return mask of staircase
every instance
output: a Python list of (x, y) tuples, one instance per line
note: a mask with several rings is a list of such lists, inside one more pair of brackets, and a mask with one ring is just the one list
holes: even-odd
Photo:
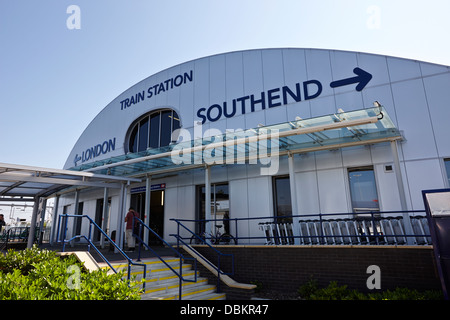
[[(140, 295), (142, 300), (179, 300), (179, 277), (158, 258), (146, 258), (139, 262), (147, 265), (147, 270), (145, 292)], [(216, 286), (208, 284), (207, 278), (202, 278), (197, 271), (197, 282), (182, 281), (182, 300), (226, 300), (225, 293), (216, 293)], [(182, 271), (184, 279), (195, 280), (195, 272), (190, 264), (183, 264)], [(143, 267), (139, 266), (131, 266), (131, 277), (135, 276), (138, 281), (142, 279)], [(179, 271), (179, 258), (173, 257), (164, 257), (164, 261), (170, 265), (175, 270)], [(126, 279), (127, 276), (128, 263), (124, 262), (110, 263), (117, 271), (124, 271)], [(102, 267), (108, 268), (106, 265)]]

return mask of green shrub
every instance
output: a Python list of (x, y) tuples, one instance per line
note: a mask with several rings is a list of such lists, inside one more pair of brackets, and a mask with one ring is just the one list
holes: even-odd
[(307, 299), (312, 295), (318, 290), (318, 282), (311, 276), (308, 282), (303, 285), (299, 288), (298, 292), (301, 298)]
[(10, 251), (5, 255), (0, 255), (0, 300), (82, 300), (133, 300), (140, 299), (140, 287), (137, 282), (122, 281), (123, 273), (108, 275), (106, 270), (99, 270), (92, 272), (86, 271), (81, 263), (73, 256), (59, 257), (54, 251), (42, 250), (34, 247), (21, 251)]
[(308, 282), (301, 286), (298, 291), (302, 299), (313, 300), (439, 300), (443, 299), (442, 291), (431, 290), (420, 292), (414, 289), (402, 288), (397, 288), (394, 290), (388, 290), (381, 292), (371, 293), (365, 294), (358, 291), (349, 289), (346, 285), (340, 285), (335, 281), (331, 281), (327, 287), (323, 288), (318, 288), (317, 281), (311, 278)]

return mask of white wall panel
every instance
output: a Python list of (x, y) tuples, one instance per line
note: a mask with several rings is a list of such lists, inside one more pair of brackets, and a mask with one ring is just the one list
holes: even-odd
[(400, 200), (399, 193), (397, 185), (396, 175), (394, 171), (386, 172), (384, 168), (385, 164), (374, 165), (374, 171), (376, 179), (379, 203), (381, 211), (389, 211), (402, 210)]
[(369, 146), (360, 146), (356, 147), (342, 148), (342, 161), (344, 167), (351, 167), (364, 166), (371, 165), (372, 163), (371, 151)]
[(297, 83), (301, 83), (304, 81), (308, 80), (307, 68), (305, 62), (305, 50), (289, 49), (282, 50), (283, 58), (283, 65), (284, 81), (287, 86), (292, 86)]
[[(193, 107), (196, 111), (201, 108), (205, 108), (207, 110), (210, 106), (210, 81), (209, 62), (209, 58), (204, 58), (195, 61), (195, 71), (194, 92), (194, 103)], [(202, 126), (203, 133), (209, 126)], [(195, 114), (194, 121), (200, 120)]]
[[(253, 94), (258, 95), (263, 91), (264, 91), (263, 78), (262, 62), (261, 51), (257, 50), (252, 50), (243, 52), (243, 60), (244, 82), (244, 94), (249, 95)], [(258, 105), (257, 107), (259, 111), (262, 106)], [(247, 100), (247, 105), (249, 105), (248, 102)]]
[(317, 152), (315, 152), (316, 162), (316, 166), (317, 170), (325, 169), (329, 169), (343, 166), (342, 159), (342, 153), (340, 149), (335, 149), (337, 150), (329, 150)]
[(281, 50), (274, 49), (261, 51), (262, 58), (263, 76), (263, 86), (266, 91), (271, 89), (280, 87), (284, 85), (283, 55)]
[[(247, 190), (247, 179), (241, 179), (239, 180), (233, 180), (229, 182), (230, 204), (230, 218), (248, 218), (249, 216)], [(245, 224), (239, 225), (238, 236), (247, 236), (249, 233), (249, 226), (248, 222), (243, 223)], [(233, 235), (237, 234), (232, 222), (230, 225), (230, 231)]]
[(434, 134), (440, 157), (441, 155), (446, 157), (450, 156), (450, 145), (449, 141), (450, 133), (450, 125), (449, 121), (450, 117), (450, 73), (447, 73), (430, 77), (423, 78), (426, 91), (426, 95), (429, 106), (433, 129)]
[[(361, 92), (353, 91), (348, 91), (348, 92), (337, 94), (335, 96), (335, 100), (336, 108), (338, 109), (340, 108), (346, 112), (363, 109), (368, 106), (364, 106), (362, 94)], [(370, 105), (371, 108), (374, 105)]]
[(216, 55), (209, 58), (209, 68), (210, 90), (210, 104), (217, 104), (221, 105), (226, 99), (226, 63), (224, 55)]
[(386, 84), (390, 82), (388, 68), (386, 58), (385, 56), (376, 55), (372, 54), (358, 53), (357, 55), (358, 65), (359, 67), (372, 75), (372, 79), (370, 81), (366, 86), (362, 92), (364, 92), (369, 89), (377, 86)]
[(397, 58), (393, 57), (387, 57), (387, 61), (389, 70), (390, 81), (393, 82), (401, 81), (402, 80), (413, 79), (421, 77), (420, 65), (417, 61)]
[(425, 62), (420, 62), (420, 66), (422, 74), (423, 77), (431, 75), (446, 73), (450, 72), (450, 67), (448, 66), (439, 65)]
[(323, 88), (322, 91), (321, 96), (325, 96), (334, 94), (333, 89), (328, 85), (333, 81), (332, 74), (330, 66), (330, 56), (329, 51), (325, 50), (307, 49), (305, 52), (307, 71), (308, 80), (319, 80), (322, 84)]
[(413, 210), (423, 210), (424, 206), (422, 196), (422, 190), (444, 188), (444, 181), (439, 161), (436, 158), (431, 160), (409, 161), (405, 163), (406, 169), (408, 173), (407, 180), (408, 178), (409, 192), (410, 192), (409, 196), (411, 200)]
[(317, 171), (319, 195), (320, 207), (320, 213), (330, 213), (351, 212), (351, 208), (349, 208), (348, 203), (347, 192), (348, 188), (345, 183), (344, 173), (345, 175), (344, 169), (338, 168), (339, 169), (319, 170)]
[[(331, 96), (325, 96), (314, 99), (309, 101), (311, 112), (311, 117), (315, 117), (332, 114), (336, 112), (337, 110), (334, 96), (329, 95)], [(299, 116), (303, 118), (307, 118), (308, 117), (301, 114)]]
[(419, 78), (414, 80), (404, 81), (392, 84), (393, 94), (398, 120), (398, 128), (403, 131), (407, 141), (402, 147), (405, 159), (412, 159), (433, 157), (437, 157), (436, 147), (428, 110), (427, 103), (422, 81)]
[[(180, 94), (179, 99), (178, 108), (174, 108), (180, 111), (179, 115), (180, 117), (182, 127), (186, 129), (188, 128), (192, 128), (194, 121), (197, 121), (197, 116), (196, 114), (198, 106), (194, 102), (194, 83), (196, 82), (197, 76), (195, 72), (193, 75), (193, 82), (189, 82), (179, 87)], [(190, 73), (189, 72), (195, 69), (193, 61), (185, 64), (180, 65), (180, 74), (184, 74), (184, 72)]]
[[(164, 224), (163, 229), (164, 227), (163, 235), (164, 233), (164, 239), (170, 239), (169, 234), (173, 233), (177, 234), (176, 225), (173, 221), (169, 221), (170, 218), (178, 218), (177, 213), (180, 211), (178, 207), (179, 201), (180, 201), (179, 196), (179, 190), (182, 188), (165, 188), (164, 211)], [(185, 211), (183, 216), (187, 215)], [(172, 201), (175, 200), (177, 201)]]
[(320, 213), (320, 208), (318, 191), (317, 180), (317, 175), (315, 171), (296, 173), (297, 202), (298, 210), (299, 210), (298, 214), (315, 214)]
[(316, 169), (316, 162), (315, 155), (314, 151), (309, 153), (296, 155), (294, 158), (295, 168), (296, 172), (313, 171)]
[(383, 85), (372, 87), (367, 88), (362, 91), (363, 103), (364, 108), (372, 108), (375, 101), (378, 101), (384, 107), (388, 114), (390, 118), (396, 126), (398, 126), (396, 113), (395, 106), (392, 93), (392, 89), (390, 84), (385, 84), (387, 85)]
[[(354, 77), (356, 76), (353, 72), (354, 68), (358, 66), (357, 58), (357, 54), (353, 52), (335, 51), (330, 51), (330, 59), (332, 75), (332, 81), (335, 81)], [(335, 95), (344, 92), (355, 91), (356, 83), (355, 84), (345, 85), (347, 86), (338, 87), (333, 89)], [(329, 86), (330, 82), (322, 84), (325, 86)]]
[(271, 204), (271, 177), (259, 177), (257, 178), (252, 178), (248, 179), (248, 208), (250, 216), (271, 216), (274, 209), (270, 206)]

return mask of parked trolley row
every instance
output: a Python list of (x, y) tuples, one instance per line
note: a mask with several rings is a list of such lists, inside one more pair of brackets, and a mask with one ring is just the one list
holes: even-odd
[[(402, 216), (384, 217), (358, 217), (353, 218), (335, 219), (308, 219), (299, 221), (299, 243), (303, 245), (404, 245), (408, 243), (407, 238), (412, 237), (415, 245), (431, 245), (431, 238), (427, 220), (425, 216), (410, 216), (413, 234), (407, 234), (405, 231), (404, 221)], [(293, 245), (295, 241), (292, 222), (286, 221), (259, 222), (259, 228), (263, 232), (265, 240), (265, 244), (272, 245)]]

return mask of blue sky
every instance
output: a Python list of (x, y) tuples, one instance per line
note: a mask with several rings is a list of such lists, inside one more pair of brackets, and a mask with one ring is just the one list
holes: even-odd
[[(294, 0), (222, 0), (180, 0), (164, 1), (142, 0), (38, 0), (0, 0), (0, 162), (58, 168), (62, 168), (71, 149), (82, 132), (99, 111), (122, 92), (143, 79), (159, 71), (177, 64), (204, 56), (231, 51), (257, 48), (288, 47), (338, 49), (396, 56), (450, 65), (450, 41), (448, 41), (450, 0), (431, 0), (427, 1), (331, 0), (312, 1)], [(72, 16), (66, 10), (72, 4), (80, 8), (80, 29), (69, 29), (65, 21)]]

